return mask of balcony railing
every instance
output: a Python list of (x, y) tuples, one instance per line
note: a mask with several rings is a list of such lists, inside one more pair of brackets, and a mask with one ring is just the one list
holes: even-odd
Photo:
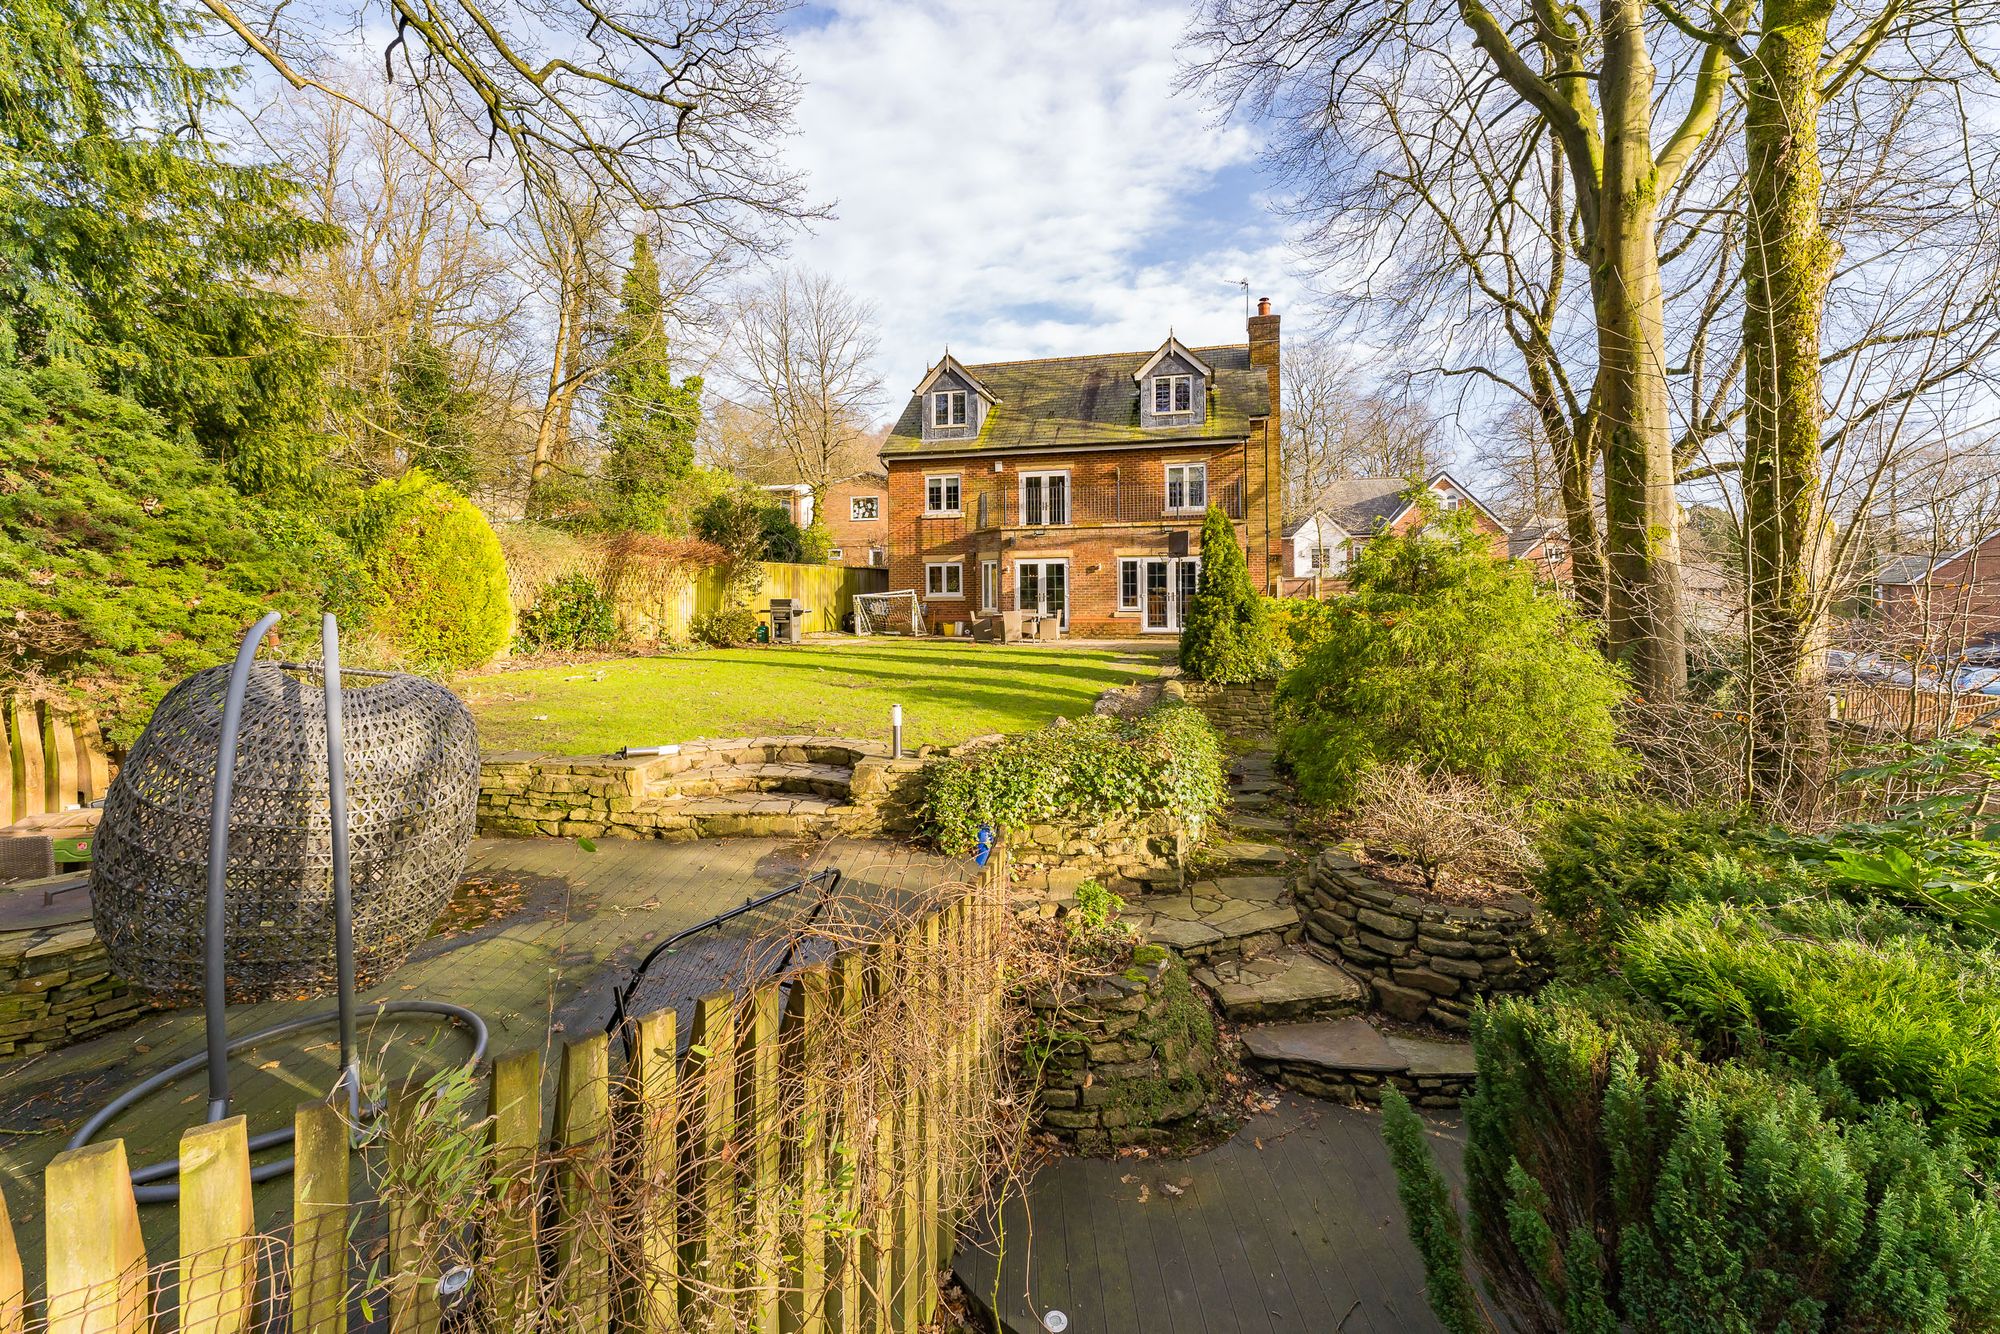
[(1211, 504), (1219, 506), (1231, 520), (1241, 520), (1245, 514), (1244, 486), (1240, 478), (1218, 486), (1189, 488), (1120, 483), (1048, 487), (1046, 483), (1023, 490), (1020, 484), (978, 493), (971, 508), (975, 528), (1084, 526), (1127, 523), (1198, 522)]

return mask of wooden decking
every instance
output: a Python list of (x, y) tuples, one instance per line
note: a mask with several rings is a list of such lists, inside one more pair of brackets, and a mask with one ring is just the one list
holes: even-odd
[[(1014, 1334), (1039, 1334), (1044, 1313), (1061, 1309), (1073, 1334), (1417, 1334), (1440, 1329), (1424, 1301), (1422, 1268), (1408, 1240), (1376, 1114), (1288, 1093), (1273, 1111), (1256, 1116), (1228, 1143), (1193, 1158), (1056, 1159), (1004, 1205), (1004, 1256), (996, 1265), (992, 1217), (978, 1220), (963, 1239), (954, 1266), (963, 1285)], [(1435, 1143), (1456, 1185), (1462, 1143), (1455, 1119), (1433, 1121)]]
[[(825, 866), (843, 870), (842, 898), (877, 903), (919, 893), (968, 873), (962, 864), (897, 843), (839, 840), (823, 844), (744, 839), (678, 843), (605, 839), (590, 853), (568, 840), (479, 840), (462, 889), (436, 935), (419, 947), (405, 966), (362, 995), (365, 1064), (391, 1074), (463, 1060), (464, 1040), (451, 1028), (417, 1017), (367, 1031), (365, 1002), (400, 998), (442, 1000), (470, 1007), (489, 1024), (494, 1055), (603, 1028), (611, 1013), (611, 995), (644, 953), (665, 937)], [(131, 1025), (54, 1053), (0, 1064), (0, 1180), (31, 1269), (39, 1264), (41, 1172), (83, 1118), (119, 1090), (202, 1049), (204, 1028), (198, 1008), (154, 1012)], [(329, 1026), (236, 1054), (231, 1063), (236, 1108), (247, 1115), (253, 1132), (289, 1124), (296, 1105), (323, 1096), (337, 1074), (337, 1032)], [(205, 1076), (198, 1071), (123, 1118), (105, 1136), (123, 1136), (134, 1163), (173, 1157), (181, 1131), (202, 1116)], [(231, 1007), (230, 1030), (238, 1034), (334, 1007), (330, 996), (313, 1000)], [(159, 1254), (170, 1254), (176, 1210), (164, 1207), (142, 1210), (149, 1241)], [(258, 1218), (280, 1217), (291, 1190), (288, 1178), (260, 1187)], [(713, 978), (703, 990), (734, 980)], [(655, 1006), (677, 998), (653, 996)]]

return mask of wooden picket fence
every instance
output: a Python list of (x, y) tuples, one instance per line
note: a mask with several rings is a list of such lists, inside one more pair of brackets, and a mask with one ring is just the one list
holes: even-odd
[(16, 698), (0, 702), (0, 742), (4, 742), (8, 762), (0, 766), (0, 827), (28, 818), (84, 807), (105, 795), (110, 780), (111, 768), (96, 719), (88, 713), (66, 711), (50, 704)]
[(1857, 682), (1839, 682), (1831, 689), (1831, 720), (1865, 732), (1923, 738), (1947, 736), (1965, 728), (1987, 722), (2000, 710), (2000, 698), (1988, 695), (1945, 692)]
[[(208, 1334), (341, 1334), (385, 1321), (392, 1334), (433, 1334), (442, 1328), (671, 1334), (734, 1330), (768, 1334), (906, 1334), (932, 1319), (958, 1227), (982, 1180), (986, 1146), (958, 1132), (997, 1104), (1004, 1017), (997, 994), (1004, 923), (1005, 850), (998, 850), (982, 875), (890, 925), (877, 937), (739, 995), (725, 990), (694, 1002), (690, 1043), (679, 1052), (675, 1011), (638, 1018), (629, 1062), (603, 1033), (560, 1044), (551, 1135), (545, 1133), (543, 1048), (502, 1056), (481, 1072), (487, 1116), (474, 1127), (496, 1172), (480, 1179), (478, 1211), (381, 1184), (424, 1179), (434, 1164), (418, 1159), (425, 1088), (390, 1095), (383, 1146), (359, 1148), (342, 1112), (322, 1101), (299, 1106), (289, 1227), (260, 1233), (254, 1216), (247, 1128), (242, 1117), (189, 1128), (181, 1138), (178, 1262), (150, 1269), (121, 1141), (65, 1152), (45, 1169), (46, 1297), (30, 1292), (0, 1198), (0, 1334), (127, 1334), (171, 1328)], [(466, 1302), (450, 1299), (440, 1239), (460, 1234), (474, 1213), (481, 1220)], [(892, 1000), (905, 1015), (946, 1016), (924, 1042), (898, 1041), (881, 1032), (880, 1006)], [(382, 1224), (372, 1273), (364, 1256), (367, 1217)]]

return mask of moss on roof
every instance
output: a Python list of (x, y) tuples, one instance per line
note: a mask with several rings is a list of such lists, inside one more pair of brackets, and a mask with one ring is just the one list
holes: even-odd
[(1269, 384), (1265, 369), (1251, 367), (1247, 344), (1189, 349), (1214, 369), (1204, 421), (1194, 427), (1141, 427), (1138, 385), (1132, 376), (1158, 350), (966, 365), (965, 369), (996, 397), (976, 438), (925, 442), (922, 437), (922, 405), (914, 394), (881, 448), (883, 456), (929, 452), (994, 451), (1185, 440), (1237, 441), (1248, 437), (1251, 419), (1271, 414)]

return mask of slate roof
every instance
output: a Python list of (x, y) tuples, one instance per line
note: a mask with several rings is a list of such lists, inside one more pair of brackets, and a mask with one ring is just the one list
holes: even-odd
[(978, 438), (925, 442), (922, 438), (922, 403), (914, 394), (881, 448), (884, 458), (920, 453), (996, 452), (1112, 444), (1141, 444), (1183, 441), (1237, 441), (1248, 437), (1251, 419), (1272, 413), (1266, 370), (1250, 366), (1248, 345), (1190, 348), (1213, 369), (1205, 418), (1198, 426), (1145, 428), (1140, 425), (1139, 391), (1132, 375), (1159, 349), (1095, 355), (964, 365), (999, 401), (988, 409)]
[(1315, 507), (1325, 512), (1348, 533), (1366, 537), (1396, 518), (1408, 505), (1404, 495), (1410, 490), (1410, 480), (1402, 477), (1365, 477), (1343, 479), (1330, 483), (1315, 500)]
[(1902, 585), (1922, 582), (1933, 568), (1933, 557), (1918, 554), (1894, 556), (1887, 560), (1873, 575), (1872, 582), (1885, 585)]
[(1519, 558), (1539, 544), (1546, 541), (1563, 539), (1563, 531), (1559, 525), (1543, 521), (1532, 521), (1527, 524), (1510, 532), (1508, 538), (1510, 557)]

